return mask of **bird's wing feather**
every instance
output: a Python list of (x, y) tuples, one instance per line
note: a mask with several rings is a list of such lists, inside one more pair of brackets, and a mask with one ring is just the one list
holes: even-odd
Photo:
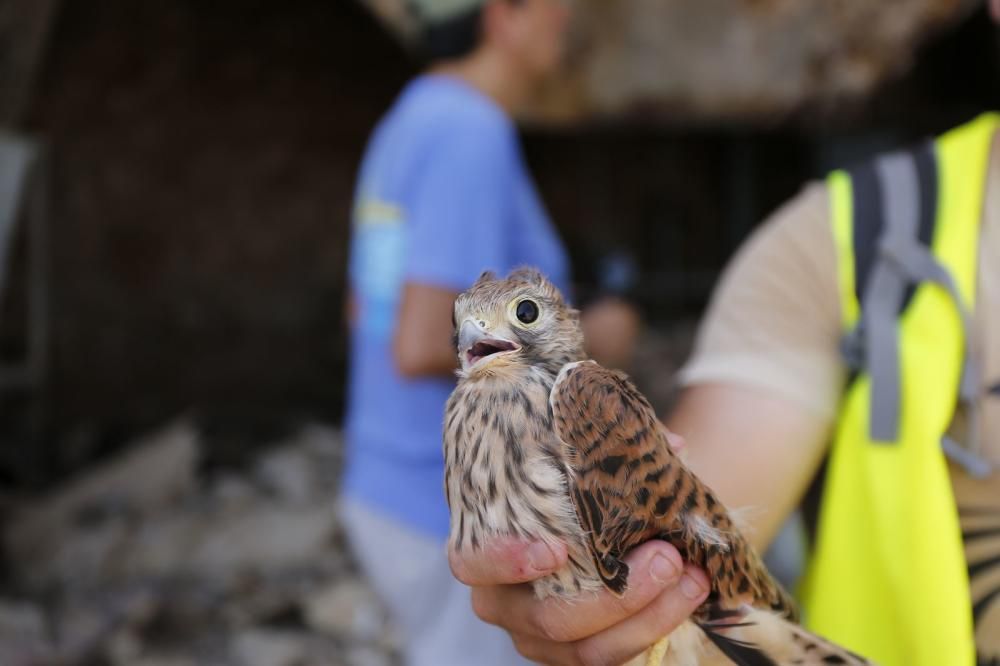
[(712, 584), (712, 595), (697, 615), (698, 623), (711, 643), (733, 663), (743, 666), (768, 666), (774, 664), (867, 664), (871, 663), (795, 625), (795, 606), (730, 519), (726, 509), (670, 448), (667, 436), (652, 407), (623, 373), (606, 369), (590, 360), (566, 365), (558, 375), (550, 395), (554, 428), (565, 449), (570, 490), (583, 529), (587, 532), (591, 553), (606, 587), (619, 594), (625, 591), (628, 569), (621, 559), (630, 549), (654, 537), (670, 541), (686, 559), (705, 569)]
[(628, 571), (621, 559), (633, 547), (655, 537), (669, 540), (685, 558), (706, 570), (713, 585), (714, 598), (724, 607), (733, 608), (745, 604), (772, 609), (794, 616), (793, 604), (771, 576), (710, 489), (688, 470), (670, 447), (666, 433), (648, 402), (623, 373), (606, 369), (591, 360), (567, 365), (559, 374), (550, 395), (554, 427), (566, 450), (572, 496), (584, 530), (588, 533), (592, 553), (607, 587), (621, 594)]

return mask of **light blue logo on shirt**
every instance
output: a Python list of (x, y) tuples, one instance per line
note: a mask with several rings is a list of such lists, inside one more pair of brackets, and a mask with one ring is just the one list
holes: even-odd
[(397, 206), (365, 196), (355, 210), (354, 266), (355, 270), (354, 279), (360, 306), (358, 325), (361, 332), (382, 338), (391, 336), (403, 280), (406, 258), (406, 231), (402, 212)]

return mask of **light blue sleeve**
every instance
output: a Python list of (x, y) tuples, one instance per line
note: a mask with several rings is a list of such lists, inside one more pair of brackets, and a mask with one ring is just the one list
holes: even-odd
[(509, 138), (502, 132), (481, 130), (493, 128), (452, 127), (434, 140), (409, 193), (405, 214), (407, 221), (407, 247), (406, 280), (461, 291), (471, 285), (483, 270), (503, 271), (507, 269), (505, 240), (513, 230), (509, 228), (512, 187), (512, 154)]

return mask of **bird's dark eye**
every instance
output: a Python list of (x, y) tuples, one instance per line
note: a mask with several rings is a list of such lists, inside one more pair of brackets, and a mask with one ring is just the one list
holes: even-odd
[(530, 324), (535, 322), (539, 315), (539, 310), (538, 306), (534, 301), (528, 300), (522, 300), (517, 304), (516, 311), (516, 316), (519, 321), (525, 324)]

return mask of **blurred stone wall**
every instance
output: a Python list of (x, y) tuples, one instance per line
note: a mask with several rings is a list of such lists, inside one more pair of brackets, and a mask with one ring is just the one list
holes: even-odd
[(978, 3), (973, 0), (896, 0), (892, 2), (866, 2), (862, 0), (646, 0), (579, 0), (576, 59), (571, 66), (579, 81), (555, 94), (560, 106), (573, 115), (607, 115), (641, 111), (685, 116), (702, 122), (706, 120), (753, 121), (790, 113), (805, 105), (820, 105), (869, 93), (888, 78), (902, 73), (912, 62), (918, 47), (943, 27), (954, 24)]
[[(786, 115), (806, 105), (821, 105), (870, 93), (882, 82), (905, 71), (926, 39), (966, 17), (980, 3), (975, 0), (896, 0), (888, 3), (856, 0), (575, 0), (567, 72), (549, 91), (547, 99), (535, 113), (540, 120), (567, 121), (626, 115), (656, 116), (673, 121), (773, 121), (774, 115)], [(405, 42), (411, 41), (415, 28), (406, 19), (405, 0), (363, 0)]]

